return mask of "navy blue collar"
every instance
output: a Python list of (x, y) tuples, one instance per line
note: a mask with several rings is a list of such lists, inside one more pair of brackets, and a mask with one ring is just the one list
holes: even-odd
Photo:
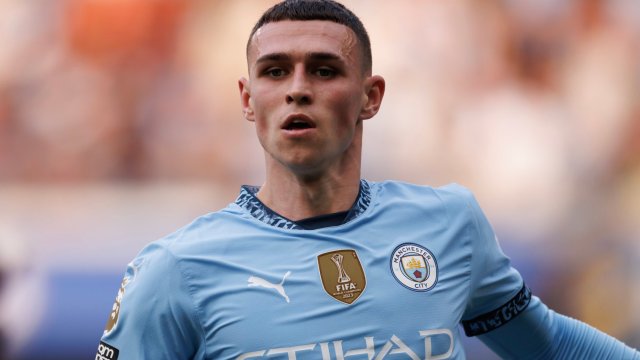
[[(305, 228), (295, 222), (280, 215), (269, 208), (258, 199), (256, 195), (260, 187), (245, 185), (241, 187), (240, 193), (234, 203), (246, 210), (250, 214), (257, 219), (269, 225), (285, 229), (292, 229), (305, 230)], [(366, 180), (361, 180), (358, 197), (345, 217), (342, 223), (348, 222), (360, 216), (368, 207), (371, 201), (371, 193), (370, 186)]]

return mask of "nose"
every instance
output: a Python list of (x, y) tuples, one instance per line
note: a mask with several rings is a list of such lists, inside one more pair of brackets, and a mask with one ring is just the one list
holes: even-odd
[(288, 105), (294, 103), (300, 105), (306, 105), (311, 104), (312, 100), (312, 96), (311, 85), (307, 74), (304, 68), (300, 67), (294, 70), (294, 73), (291, 79), (291, 83), (286, 95), (286, 101)]

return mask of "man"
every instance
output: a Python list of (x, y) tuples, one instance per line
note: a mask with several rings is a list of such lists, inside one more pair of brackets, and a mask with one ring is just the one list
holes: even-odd
[(244, 186), (235, 202), (222, 210), (199, 218), (182, 229), (146, 247), (128, 267), (95, 359), (464, 359), (458, 326), (461, 321), (467, 335), (478, 336), (501, 356), (519, 358), (640, 359), (639, 353), (591, 327), (552, 312), (533, 295), (500, 249), (491, 228), (470, 192), (456, 185), (436, 189), (395, 182), (375, 183), (360, 179), (360, 168), (363, 122), (377, 114), (385, 92), (384, 78), (372, 74), (370, 46), (367, 34), (359, 19), (342, 5), (332, 1), (293, 0), (280, 3), (267, 11), (253, 29), (247, 47), (249, 77), (238, 81), (244, 117), (255, 124), (258, 138), (265, 151), (266, 181), (261, 187)]

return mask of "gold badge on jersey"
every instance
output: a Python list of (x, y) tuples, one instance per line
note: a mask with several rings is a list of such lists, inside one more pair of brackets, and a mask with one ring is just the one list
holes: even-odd
[(366, 283), (365, 273), (355, 250), (347, 249), (333, 251), (321, 254), (317, 257), (319, 270), (321, 277), (324, 289), (327, 293), (335, 299), (346, 304), (351, 304), (358, 299), (365, 289)]
[(112, 307), (112, 310), (109, 316), (106, 327), (105, 326), (104, 332), (105, 334), (109, 333), (113, 329), (117, 322), (119, 317), (122, 298), (123, 298), (126, 288), (126, 287), (130, 281), (129, 277), (125, 276), (122, 281), (120, 288), (117, 294), (116, 299)]
[(119, 289), (105, 328), (104, 330), (104, 334), (109, 334), (117, 324), (120, 316), (120, 312), (123, 298), (125, 294), (128, 285), (135, 280), (138, 271), (144, 262), (143, 258), (137, 258), (132, 262), (128, 264), (127, 270), (121, 284)]

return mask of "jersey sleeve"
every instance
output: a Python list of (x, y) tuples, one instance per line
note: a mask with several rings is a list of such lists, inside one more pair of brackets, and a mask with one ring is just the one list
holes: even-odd
[(505, 255), (500, 247), (496, 236), (489, 222), (472, 194), (464, 189), (460, 189), (466, 201), (466, 210), (471, 215), (472, 241), (471, 279), (467, 304), (462, 319), (462, 323), (467, 336), (476, 336), (493, 330), (510, 321), (526, 308), (531, 298), (531, 293), (525, 285), (521, 275), (511, 265), (509, 258)]
[(508, 359), (592, 359), (615, 360), (619, 359), (640, 360), (640, 353), (614, 338), (580, 321), (556, 313), (546, 307), (537, 297), (533, 297), (529, 306), (520, 316), (502, 327), (478, 337), (501, 358)]
[(161, 243), (153, 243), (146, 248), (129, 264), (108, 320), (106, 328), (100, 342), (96, 359), (119, 360), (172, 359), (170, 360), (193, 359), (201, 347), (202, 332), (190, 294), (179, 264), (174, 255)]

